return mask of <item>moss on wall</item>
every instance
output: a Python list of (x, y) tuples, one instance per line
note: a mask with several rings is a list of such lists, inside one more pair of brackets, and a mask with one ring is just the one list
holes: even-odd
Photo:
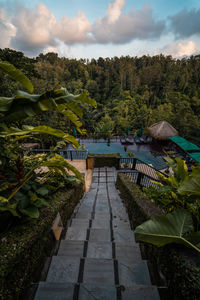
[[(145, 243), (141, 243), (141, 249), (143, 254), (143, 258), (148, 260), (151, 266), (156, 267), (156, 272), (157, 276), (154, 276), (154, 280), (153, 284), (160, 285), (166, 284), (168, 287), (168, 293), (167, 297), (162, 297), (162, 299), (184, 300), (189, 300), (193, 299), (198, 300), (200, 299), (200, 256), (192, 249), (186, 248), (185, 246), (172, 244), (159, 248), (150, 244)], [(132, 227), (133, 229), (145, 221), (153, 217), (162, 213), (147, 197), (136, 184), (132, 183), (126, 175), (122, 174), (118, 174), (117, 182), (117, 186), (120, 191), (123, 200), (127, 208)]]
[(60, 212), (64, 226), (70, 217), (76, 205), (82, 196), (83, 192), (83, 185), (73, 185), (72, 189), (55, 193), (49, 201), (49, 207), (42, 208), (39, 219), (30, 221), (29, 223), (22, 224), (15, 227), (11, 230), (8, 233), (1, 241), (0, 250), (0, 258), (1, 262), (0, 269), (0, 299), (5, 300), (17, 300), (21, 299), (24, 292), (36, 278), (40, 272), (42, 270), (45, 258), (49, 255), (55, 243), (55, 240), (51, 231), (52, 224), (58, 212)]

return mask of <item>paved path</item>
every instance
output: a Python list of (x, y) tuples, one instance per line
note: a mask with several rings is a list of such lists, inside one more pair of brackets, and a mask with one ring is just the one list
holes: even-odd
[(100, 300), (159, 300), (158, 292), (156, 287), (151, 285), (149, 274), (146, 261), (142, 260), (138, 244), (135, 241), (133, 231), (131, 231), (126, 211), (115, 187), (116, 172), (114, 168), (102, 168), (93, 170), (93, 181), (89, 192), (83, 198), (80, 203), (76, 208), (65, 237), (61, 242), (57, 256), (53, 256), (47, 277), (46, 282), (40, 282), (35, 298), (35, 300), (92, 300), (96, 299)]

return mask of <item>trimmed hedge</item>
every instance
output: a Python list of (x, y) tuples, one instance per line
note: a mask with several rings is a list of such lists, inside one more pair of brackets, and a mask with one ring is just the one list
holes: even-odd
[(93, 157), (94, 159), (94, 168), (99, 168), (107, 166), (108, 167), (116, 167), (114, 168), (119, 169), (119, 162), (120, 154), (91, 154), (88, 157), (88, 158)]
[(1, 241), (0, 250), (0, 258), (1, 262), (0, 269), (0, 300), (20, 300), (26, 290), (30, 285), (30, 283), (35, 281), (43, 268), (44, 262), (46, 257), (49, 256), (55, 244), (55, 238), (54, 238), (51, 230), (52, 224), (58, 212), (60, 212), (63, 223), (65, 226), (76, 205), (83, 195), (83, 185), (73, 184), (73, 188), (64, 191), (55, 193), (49, 201), (49, 206), (42, 209), (41, 210), (39, 219), (33, 220), (27, 223), (16, 226), (11, 230), (8, 233)]
[[(141, 248), (144, 259), (148, 259), (150, 265), (156, 267), (156, 271), (157, 279), (154, 272), (154, 280), (153, 284), (160, 285), (166, 284), (168, 288), (168, 296), (162, 299), (185, 300), (200, 300), (200, 256), (194, 250), (181, 245), (172, 244), (159, 248), (153, 245), (145, 243), (141, 243)], [(130, 181), (130, 180), (125, 174), (118, 174), (117, 182), (117, 186), (120, 191), (123, 200), (127, 208), (133, 230), (140, 224), (153, 217), (162, 213), (148, 198), (140, 189), (137, 185)]]

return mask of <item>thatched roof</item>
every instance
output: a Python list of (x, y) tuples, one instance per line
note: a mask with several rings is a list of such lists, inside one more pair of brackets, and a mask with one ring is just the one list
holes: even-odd
[(177, 136), (179, 135), (177, 130), (170, 124), (166, 121), (161, 121), (152, 125), (148, 128), (149, 132), (150, 135), (154, 138), (160, 140), (166, 140), (169, 138), (167, 137)]

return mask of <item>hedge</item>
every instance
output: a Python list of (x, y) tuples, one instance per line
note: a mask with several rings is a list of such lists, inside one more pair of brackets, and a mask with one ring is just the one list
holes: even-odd
[(94, 168), (99, 168), (107, 166), (108, 167), (116, 167), (114, 168), (119, 169), (119, 162), (120, 154), (89, 154), (88, 157), (89, 159), (90, 157), (94, 158)]
[(48, 201), (50, 205), (42, 209), (40, 213), (40, 217), (27, 223), (16, 226), (11, 230), (2, 238), (0, 248), (0, 258), (1, 262), (0, 269), (0, 300), (18, 300), (23, 298), (23, 294), (29, 287), (32, 282), (37, 281), (44, 264), (45, 258), (49, 256), (55, 243), (55, 239), (51, 231), (52, 223), (59, 211), (64, 225), (66, 225), (67, 221), (70, 217), (76, 205), (79, 201), (83, 194), (83, 185), (74, 184), (70, 189), (58, 192), (52, 196), (50, 200)]
[[(148, 260), (150, 266), (156, 268), (153, 273), (153, 284), (162, 286), (165, 285), (169, 288), (166, 296), (166, 289), (163, 289), (165, 295), (161, 294), (161, 299), (186, 300), (200, 300), (200, 255), (193, 250), (182, 245), (171, 244), (160, 248), (153, 245), (145, 243), (140, 243), (141, 247), (143, 258)], [(117, 186), (120, 191), (123, 200), (127, 208), (131, 224), (133, 230), (140, 224), (153, 217), (162, 213), (148, 198), (137, 185), (130, 181), (130, 180), (125, 174), (118, 174), (117, 182)]]

